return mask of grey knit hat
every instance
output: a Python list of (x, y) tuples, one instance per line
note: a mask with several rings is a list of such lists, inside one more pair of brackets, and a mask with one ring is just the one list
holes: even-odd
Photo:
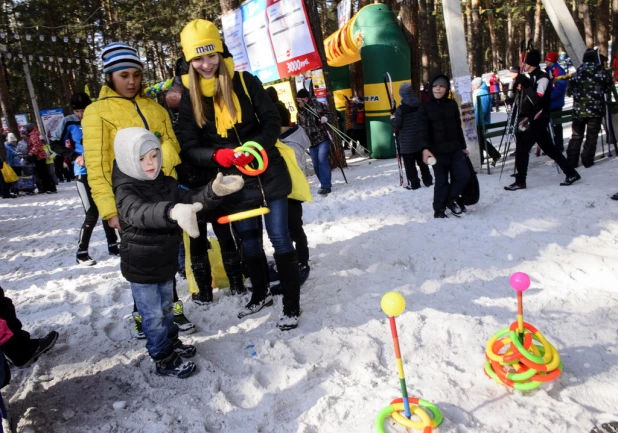
[(450, 86), (449, 82), (448, 81), (445, 77), (439, 76), (433, 81), (432, 86), (433, 87), (440, 85), (441, 86), (448, 89)]
[(413, 92), (411, 83), (406, 81), (401, 84), (399, 90), (399, 94), (402, 98), (403, 97), (407, 95), (411, 95)]

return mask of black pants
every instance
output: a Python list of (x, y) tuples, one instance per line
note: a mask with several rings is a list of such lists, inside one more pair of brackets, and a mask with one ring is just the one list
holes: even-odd
[(415, 186), (420, 186), (420, 182), (416, 166), (418, 164), (424, 184), (429, 184), (432, 180), (432, 176), (428, 166), (423, 162), (422, 151), (409, 154), (401, 154), (408, 182), (408, 185)]
[[(594, 117), (590, 118), (574, 118), (572, 122), (572, 135), (567, 150), (567, 159), (569, 166), (574, 168), (578, 166), (581, 146), (584, 140), (583, 149), (581, 152), (581, 159), (584, 167), (589, 167), (593, 165), (596, 152), (598, 136), (601, 129), (602, 121), (602, 117)], [(584, 139), (584, 133), (585, 135), (585, 142)]]
[[(0, 194), (1, 194), (3, 198), (8, 198), (10, 195), (10, 184), (7, 184), (4, 179), (2, 174), (0, 172)], [(5, 162), (0, 161), (0, 169), (2, 168), (4, 164), (8, 164)]]
[(47, 167), (46, 159), (37, 159), (35, 162), (35, 169), (38, 176), (41, 182), (41, 188), (40, 193), (51, 192), (56, 192), (56, 187)]
[[(560, 124), (553, 123), (554, 139), (554, 143), (557, 149), (560, 153), (564, 152), (563, 131), (563, 126), (564, 125)], [(552, 109), (551, 111), (552, 113), (557, 112), (562, 112), (562, 107), (560, 108)]]
[[(362, 128), (364, 129), (352, 129), (351, 132), (351, 137), (354, 141), (358, 141), (360, 145), (362, 148), (367, 149), (367, 136), (366, 129)], [(354, 150), (354, 147), (352, 147), (352, 150)]]
[(516, 178), (516, 183), (524, 183), (526, 182), (529, 159), (529, 153), (536, 142), (542, 150), (548, 156), (557, 163), (561, 170), (568, 176), (574, 176), (576, 172), (573, 167), (569, 167), (566, 159), (559, 150), (555, 147), (548, 129), (549, 121), (549, 116), (541, 116), (539, 119), (532, 121), (528, 130), (524, 132), (517, 131), (516, 136), (516, 159), (515, 163), (517, 171)]
[[(78, 246), (78, 251), (88, 251), (90, 239), (93, 231), (99, 218), (99, 214), (98, 209), (93, 199), (92, 200), (91, 190), (88, 184), (87, 175), (80, 175), (76, 181), (77, 189), (85, 211), (85, 218), (80, 231), (80, 236)], [(117, 243), (118, 241), (116, 230), (109, 226), (108, 221), (104, 220), (102, 222), (108, 245)]]
[(433, 210), (445, 210), (448, 202), (459, 197), (468, 183), (471, 175), (465, 154), (460, 150), (454, 152), (434, 154), (437, 161), (433, 168), (435, 180)]
[(22, 324), (16, 316), (15, 309), (11, 299), (5, 296), (4, 292), (0, 286), (0, 318), (6, 321), (8, 327), (12, 331), (13, 335), (2, 347), (5, 355), (16, 365), (22, 365), (28, 361), (38, 346), (38, 341), (31, 338), (29, 333), (22, 329)]
[(294, 199), (288, 199), (288, 226), (291, 238), (295, 245), (298, 256), (298, 262), (302, 265), (307, 264), (309, 259), (309, 251), (307, 238), (303, 228), (303, 224), (302, 215), (303, 215), (302, 202)]

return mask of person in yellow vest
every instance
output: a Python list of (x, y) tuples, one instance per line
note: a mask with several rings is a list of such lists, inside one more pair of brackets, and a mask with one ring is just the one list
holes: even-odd
[[(135, 49), (123, 43), (111, 43), (102, 50), (103, 69), (105, 74), (105, 83), (101, 90), (98, 100), (87, 107), (82, 121), (84, 156), (84, 160), (93, 199), (103, 220), (106, 220), (109, 226), (119, 231), (121, 230), (115, 198), (112, 187), (112, 171), (115, 159), (114, 148), (114, 140), (118, 131), (132, 127), (142, 127), (159, 136), (161, 143), (162, 165), (161, 171), (167, 176), (177, 177), (175, 168), (181, 161), (179, 155), (180, 148), (172, 128), (172, 122), (166, 110), (157, 103), (144, 95), (142, 89), (142, 75), (143, 65)], [(174, 306), (175, 322), (181, 331), (190, 333), (195, 331), (195, 326), (186, 319), (174, 285)], [(134, 304), (134, 314), (137, 338), (145, 338), (141, 326), (141, 319)]]
[[(300, 289), (298, 256), (291, 240), (288, 228), (288, 196), (292, 190), (292, 181), (285, 161), (277, 147), (281, 121), (277, 111), (259, 80), (249, 73), (235, 71), (233, 58), (222, 41), (218, 29), (212, 22), (199, 19), (187, 24), (181, 32), (180, 37), (184, 55), (189, 65), (189, 72), (181, 78), (185, 88), (181, 98), (177, 128), (184, 161), (206, 172), (210, 180), (218, 173), (241, 175), (237, 167), (252, 163), (253, 156), (233, 150), (249, 141), (256, 141), (267, 151), (269, 161), (267, 170), (259, 176), (242, 175), (246, 186), (242, 190), (225, 198), (220, 207), (229, 214), (266, 206), (271, 210), (264, 217), (264, 224), (275, 251), (274, 256), (279, 273), (283, 295), (283, 313), (277, 325), (282, 331), (298, 327)], [(244, 262), (248, 270), (253, 290), (250, 301), (239, 314), (239, 319), (274, 304), (269, 289), (267, 270), (262, 241), (262, 227), (260, 218), (250, 218), (233, 223), (241, 241)]]

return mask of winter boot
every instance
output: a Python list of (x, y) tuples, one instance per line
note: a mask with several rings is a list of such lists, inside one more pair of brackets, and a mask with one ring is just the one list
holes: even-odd
[(37, 345), (34, 351), (26, 361), (26, 362), (20, 365), (14, 364), (19, 368), (26, 368), (36, 362), (40, 356), (50, 350), (55, 344), (59, 335), (57, 331), (52, 331), (44, 337), (40, 339), (36, 339)]
[(243, 282), (242, 264), (239, 253), (235, 251), (233, 252), (221, 252), (223, 265), (230, 284), (230, 290), (232, 295), (242, 294), (246, 292), (246, 288)]
[(173, 346), (174, 352), (183, 358), (191, 358), (196, 355), (196, 350), (195, 346), (191, 345), (184, 345), (180, 339), (176, 338), (173, 342)]
[(445, 214), (445, 210), (443, 209), (439, 209), (441, 210), (436, 210), (434, 213), (434, 218), (438, 219), (439, 218), (447, 218), (449, 217)]
[(576, 171), (575, 174), (572, 176), (566, 176), (565, 181), (559, 184), (562, 186), (569, 186), (573, 184), (575, 182), (581, 179), (581, 177)]
[(76, 255), (76, 262), (81, 265), (84, 266), (92, 266), (96, 264), (96, 261), (92, 259), (89, 255), (88, 251), (78, 251)]
[(245, 258), (244, 262), (248, 269), (250, 276), (253, 289), (252, 295), (249, 303), (237, 314), (239, 319), (258, 312), (264, 307), (273, 305), (273, 300), (269, 290), (269, 284), (266, 264), (264, 259), (261, 255), (256, 257)]
[(194, 324), (188, 320), (188, 318), (184, 315), (183, 310), (183, 305), (182, 301), (178, 300), (173, 306), (174, 322), (177, 326), (180, 332), (187, 334), (194, 333), (196, 329)]
[(142, 316), (137, 312), (133, 312), (132, 314), (134, 322), (134, 338), (139, 339), (145, 339), (146, 337), (143, 331), (142, 324)]
[(184, 361), (174, 350), (170, 355), (162, 359), (156, 360), (156, 374), (163, 376), (171, 376), (179, 378), (186, 378), (192, 375), (196, 368), (195, 363), (188, 361)]
[(505, 186), (504, 189), (508, 191), (514, 191), (527, 188), (526, 183), (515, 182), (508, 186)]
[(451, 199), (447, 204), (447, 208), (456, 216), (460, 216), (463, 212), (459, 205), (455, 199)]
[(108, 251), (109, 255), (114, 256), (120, 256), (119, 245), (118, 243), (110, 243), (112, 244), (108, 244)]
[(191, 263), (196, 283), (200, 292), (192, 294), (192, 300), (199, 305), (206, 305), (212, 303), (213, 301), (212, 276), (210, 263), (207, 254), (203, 255), (195, 256), (191, 256)]
[(299, 299), (300, 295), (300, 277), (298, 259), (296, 251), (280, 254), (275, 253), (274, 256), (279, 273), (283, 296), (283, 313), (277, 325), (281, 330), (295, 329), (298, 325), (298, 318), (300, 315)]

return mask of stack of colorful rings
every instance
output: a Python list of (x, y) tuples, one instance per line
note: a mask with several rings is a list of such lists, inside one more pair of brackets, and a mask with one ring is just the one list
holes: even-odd
[(258, 164), (257, 170), (247, 165), (243, 167), (241, 166), (236, 166), (239, 171), (244, 174), (250, 176), (257, 176), (263, 173), (267, 169), (268, 165), (268, 156), (266, 151), (261, 145), (254, 141), (249, 141), (240, 146), (234, 149), (235, 152), (247, 152), (252, 155), (253, 155)]
[(559, 354), (553, 345), (534, 327), (523, 320), (523, 292), (530, 287), (530, 278), (525, 273), (517, 272), (511, 276), (510, 283), (513, 289), (517, 291), (518, 305), (518, 320), (495, 334), (491, 337), (486, 346), (486, 361), (484, 367), (486, 375), (498, 383), (522, 391), (535, 389), (543, 383), (552, 381), (559, 377), (562, 371), (562, 365)]
[[(403, 398), (394, 399), (390, 404), (381, 411), (376, 419), (375, 428), (378, 433), (385, 433), (384, 424), (385, 419), (390, 416), (396, 423), (404, 427), (423, 431), (423, 433), (431, 433), (433, 428), (437, 427), (441, 424), (443, 417), (440, 411), (436, 406), (429, 402), (419, 398), (409, 397), (408, 402), (415, 406), (410, 406), (410, 411), (418, 417), (421, 421), (415, 421), (407, 418), (399, 412), (404, 410)], [(431, 419), (425, 410), (429, 411), (433, 417)]]

